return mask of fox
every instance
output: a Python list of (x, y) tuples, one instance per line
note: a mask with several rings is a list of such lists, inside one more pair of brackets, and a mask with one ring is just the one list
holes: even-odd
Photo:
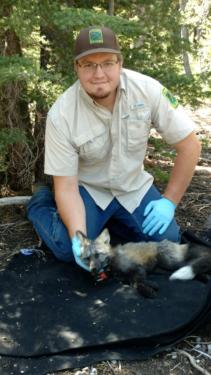
[(106, 227), (95, 240), (91, 240), (81, 232), (77, 230), (76, 234), (81, 244), (81, 259), (88, 266), (91, 273), (100, 281), (106, 279), (108, 275), (121, 276), (136, 288), (139, 293), (146, 297), (150, 298), (155, 297), (158, 291), (158, 285), (154, 282), (147, 280), (148, 274), (152, 273), (156, 268), (171, 271), (170, 280), (191, 280), (197, 277), (204, 279), (207, 274), (211, 273), (211, 249), (203, 245), (199, 244), (189, 243), (181, 244), (170, 241), (166, 239), (159, 242), (129, 242), (125, 244), (119, 244), (115, 246), (111, 246), (110, 241), (110, 234)]

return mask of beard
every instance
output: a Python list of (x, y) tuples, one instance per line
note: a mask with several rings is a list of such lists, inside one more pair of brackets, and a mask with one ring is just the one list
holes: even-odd
[(109, 93), (95, 94), (88, 93), (91, 98), (96, 101), (97, 100), (101, 99), (105, 99), (109, 97), (110, 95), (110, 91)]
[(95, 92), (91, 92), (87, 91), (88, 95), (94, 100), (104, 99), (108, 98), (111, 94), (111, 91), (109, 90), (105, 92), (104, 90), (100, 89), (99, 89)]

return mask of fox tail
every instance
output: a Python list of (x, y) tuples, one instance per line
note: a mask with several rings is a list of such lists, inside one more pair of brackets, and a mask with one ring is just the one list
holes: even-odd
[(201, 275), (206, 274), (211, 272), (211, 256), (205, 256), (195, 259), (187, 265), (180, 268), (176, 271), (170, 276), (170, 280), (190, 280), (196, 277), (197, 275)]

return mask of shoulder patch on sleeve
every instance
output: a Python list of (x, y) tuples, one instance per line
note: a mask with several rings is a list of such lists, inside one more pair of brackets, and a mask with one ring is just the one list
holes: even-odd
[(172, 107), (176, 109), (179, 105), (179, 102), (177, 100), (171, 93), (167, 88), (163, 87), (162, 91), (162, 95), (167, 98), (167, 99), (170, 103)]

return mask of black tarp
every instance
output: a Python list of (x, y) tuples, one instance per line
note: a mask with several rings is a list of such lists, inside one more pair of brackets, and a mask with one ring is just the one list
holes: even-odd
[(36, 253), (30, 256), (25, 256), (19, 253), (1, 265), (0, 280), (0, 359), (1, 375), (24, 372), (23, 374), (40, 375), (59, 370), (85, 366), (99, 361), (112, 359), (137, 360), (145, 359), (165, 349), (179, 341), (196, 329), (209, 313), (211, 304), (211, 279), (206, 283), (196, 280), (186, 282), (176, 281), (169, 281), (167, 273), (150, 275), (150, 279), (158, 283), (160, 289), (155, 299), (147, 299), (137, 294), (135, 289), (116, 280), (108, 280), (102, 283), (95, 284), (90, 275), (76, 266), (60, 262), (47, 252), (43, 257)]

